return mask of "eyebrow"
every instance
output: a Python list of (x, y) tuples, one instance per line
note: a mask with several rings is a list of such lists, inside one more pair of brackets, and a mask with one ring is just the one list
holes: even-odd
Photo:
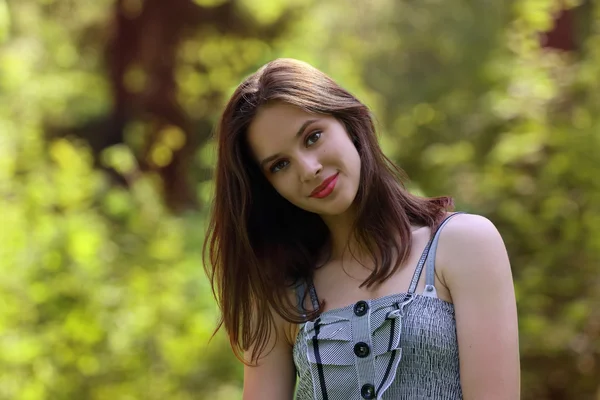
[[(312, 119), (304, 122), (299, 129), (295, 135), (295, 139), (301, 136), (308, 126), (312, 124), (313, 123), (319, 121), (316, 119)], [(266, 164), (274, 160), (280, 156), (280, 153), (277, 153), (266, 158), (261, 161), (260, 164), (261, 169), (263, 169), (265, 165)]]

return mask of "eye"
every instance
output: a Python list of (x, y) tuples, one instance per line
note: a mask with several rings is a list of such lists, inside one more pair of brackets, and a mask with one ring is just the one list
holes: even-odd
[(320, 131), (316, 131), (307, 136), (305, 143), (308, 146), (310, 146), (317, 142), (320, 138), (322, 134), (322, 132)]
[(271, 173), (275, 173), (281, 170), (287, 166), (288, 162), (285, 160), (281, 160), (276, 162), (269, 168), (269, 169)]

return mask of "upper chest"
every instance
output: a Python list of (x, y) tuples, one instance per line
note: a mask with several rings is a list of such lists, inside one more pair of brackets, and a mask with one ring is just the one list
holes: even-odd
[[(314, 271), (313, 282), (320, 302), (325, 301), (322, 312), (343, 307), (361, 300), (374, 299), (408, 291), (418, 263), (429, 239), (429, 229), (421, 229), (419, 233), (414, 233), (410, 253), (407, 258), (392, 275), (379, 285), (373, 285), (369, 287), (361, 285), (373, 271), (374, 262), (370, 260), (360, 262), (354, 259), (338, 260), (331, 260)], [(439, 298), (448, 302), (452, 300), (450, 291), (442, 280), (443, 278), (441, 269), (436, 267), (434, 284)], [(425, 286), (425, 268), (423, 268), (416, 289), (416, 293), (422, 293)], [(304, 307), (312, 308), (309, 297)], [(397, 256), (392, 256), (392, 265), (397, 261)]]

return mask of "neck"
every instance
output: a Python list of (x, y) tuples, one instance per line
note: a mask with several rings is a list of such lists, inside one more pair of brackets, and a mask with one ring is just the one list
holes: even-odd
[[(353, 226), (356, 221), (357, 214), (354, 206), (342, 215), (328, 216), (322, 215), (321, 217), (329, 229), (330, 235), (328, 244), (330, 252), (328, 253), (329, 259), (340, 260), (351, 258), (365, 259), (370, 257), (365, 248), (364, 244), (359, 243), (353, 234)], [(426, 227), (425, 226), (411, 225), (411, 232), (413, 233)]]
[(356, 211), (354, 205), (351, 209), (340, 215), (330, 216), (332, 215), (322, 215), (321, 217), (329, 229), (330, 235), (329, 242), (331, 259), (342, 259), (351, 255), (351, 253), (356, 256), (362, 253), (361, 247), (353, 235), (353, 226), (356, 220)]

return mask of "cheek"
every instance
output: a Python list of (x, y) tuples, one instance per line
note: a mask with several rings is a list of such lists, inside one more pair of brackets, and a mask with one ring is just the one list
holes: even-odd
[(285, 177), (277, 177), (279, 178), (270, 180), (270, 182), (273, 187), (282, 197), (294, 204), (296, 195), (295, 194), (293, 185), (290, 184), (289, 178)]
[(349, 173), (349, 177), (352, 182), (354, 186), (359, 187), (361, 180), (361, 167), (362, 161), (356, 149), (354, 147), (353, 150), (348, 151), (346, 154), (346, 166)]
[(344, 146), (339, 149), (343, 162), (350, 173), (355, 173), (361, 169), (361, 160), (358, 151), (351, 142), (349, 145)]

